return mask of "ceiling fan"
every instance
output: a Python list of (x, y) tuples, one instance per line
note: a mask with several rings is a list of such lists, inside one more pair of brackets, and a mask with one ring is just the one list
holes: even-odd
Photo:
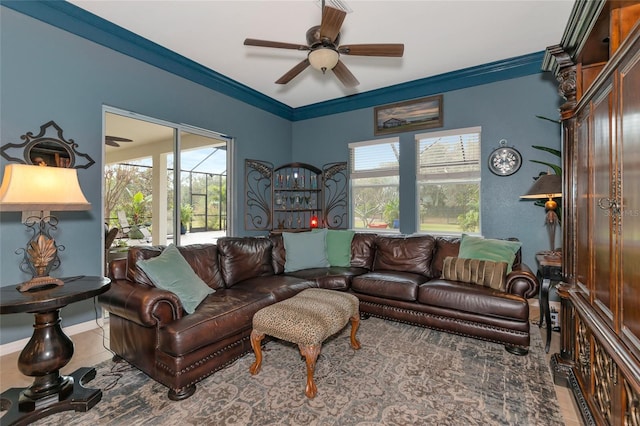
[(133, 142), (133, 140), (121, 137), (113, 136), (107, 136), (109, 135), (105, 136), (105, 144), (111, 146), (116, 147), (120, 147), (120, 146), (119, 142)]
[(399, 57), (403, 57), (404, 44), (364, 44), (340, 45), (340, 30), (346, 15), (345, 11), (326, 6), (323, 1), (321, 24), (310, 28), (306, 34), (307, 45), (252, 39), (246, 38), (243, 45), (309, 51), (307, 58), (295, 66), (276, 81), (277, 84), (286, 84), (303, 71), (310, 65), (324, 73), (328, 70), (332, 70), (345, 87), (355, 87), (360, 83), (340, 59), (340, 55)]

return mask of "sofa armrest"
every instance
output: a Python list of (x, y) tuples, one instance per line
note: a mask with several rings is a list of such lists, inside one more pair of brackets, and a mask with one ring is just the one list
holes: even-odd
[(120, 279), (112, 281), (110, 289), (98, 297), (99, 302), (105, 309), (111, 313), (146, 327), (159, 327), (177, 320), (183, 316), (183, 308), (179, 299), (174, 293), (154, 287), (150, 287), (134, 283), (130, 281)]
[(535, 297), (538, 295), (539, 287), (539, 283), (536, 276), (526, 264), (522, 263), (518, 264), (514, 264), (512, 271), (506, 276), (506, 291), (509, 293), (518, 295), (527, 299)]

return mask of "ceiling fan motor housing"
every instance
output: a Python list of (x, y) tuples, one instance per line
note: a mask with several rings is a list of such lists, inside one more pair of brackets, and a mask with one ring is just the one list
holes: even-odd
[(335, 46), (339, 45), (340, 37), (340, 33), (336, 36), (335, 40), (332, 41), (327, 38), (324, 40), (321, 39), (320, 34), (320, 28), (322, 28), (318, 25), (310, 28), (306, 33), (306, 38), (308, 46), (312, 49), (317, 46), (314, 45), (320, 44), (329, 43), (335, 47)]

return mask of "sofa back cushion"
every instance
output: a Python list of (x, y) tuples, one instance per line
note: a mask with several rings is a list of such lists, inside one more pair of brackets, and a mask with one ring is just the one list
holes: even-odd
[(274, 274), (281, 274), (284, 272), (284, 268), (286, 260), (286, 255), (284, 243), (284, 240), (281, 233), (272, 233), (269, 237), (272, 243), (272, 266), (274, 270)]
[(274, 271), (272, 263), (272, 243), (270, 239), (258, 237), (224, 237), (217, 240), (218, 250), (220, 257), (220, 267), (223, 278), (227, 288), (231, 287), (235, 284), (250, 278), (273, 275)]
[(419, 236), (382, 236), (378, 235), (375, 240), (376, 252), (373, 270), (377, 271), (381, 270), (385, 270), (409, 272), (432, 277), (431, 266), (432, 259), (436, 244), (435, 238), (429, 235)]
[[(210, 288), (217, 289), (225, 288), (218, 262), (218, 249), (216, 245), (212, 244), (194, 244), (196, 245), (182, 246), (178, 247), (178, 250), (200, 279), (202, 279)], [(155, 286), (147, 275), (139, 266), (136, 262), (159, 256), (167, 246), (137, 246), (129, 248), (128, 254), (127, 271), (127, 279), (134, 282), (150, 286)]]
[(376, 234), (370, 233), (355, 233), (351, 243), (351, 266), (356, 267), (365, 268), (369, 270), (373, 270), (373, 264), (375, 256), (375, 244)]
[(459, 250), (461, 238), (457, 237), (450, 237), (440, 236), (436, 238), (436, 247), (432, 262), (432, 273), (434, 277), (439, 277), (442, 275), (444, 259), (448, 257), (457, 257)]

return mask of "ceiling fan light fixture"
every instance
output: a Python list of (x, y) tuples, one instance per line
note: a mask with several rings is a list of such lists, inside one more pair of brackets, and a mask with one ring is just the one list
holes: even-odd
[(323, 74), (328, 70), (334, 69), (339, 60), (339, 54), (334, 48), (328, 47), (321, 47), (311, 51), (308, 55), (309, 64), (314, 68), (323, 72)]

